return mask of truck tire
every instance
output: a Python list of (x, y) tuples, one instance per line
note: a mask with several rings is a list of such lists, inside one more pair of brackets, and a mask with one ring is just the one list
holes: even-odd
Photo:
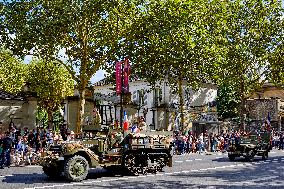
[(230, 161), (234, 161), (235, 160), (235, 156), (233, 155), (228, 155)]
[(62, 170), (61, 171), (58, 167), (54, 166), (43, 166), (42, 168), (44, 173), (50, 178), (53, 179), (57, 178), (61, 176)]
[(263, 153), (262, 156), (262, 160), (264, 160), (268, 159), (268, 152), (267, 151)]
[(67, 180), (74, 182), (78, 182), (83, 180), (87, 177), (89, 169), (89, 164), (87, 160), (83, 157), (78, 155), (74, 155), (76, 156), (71, 157), (65, 162), (64, 169), (64, 174)]

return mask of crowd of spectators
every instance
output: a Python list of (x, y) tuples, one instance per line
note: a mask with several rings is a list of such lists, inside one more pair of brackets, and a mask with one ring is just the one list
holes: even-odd
[(35, 129), (30, 130), (27, 128), (22, 129), (18, 128), (12, 124), (10, 124), (9, 128), (6, 132), (0, 133), (0, 168), (3, 168), (4, 165), (8, 167), (12, 164), (16, 166), (36, 164), (38, 160), (46, 149), (47, 149), (49, 145), (59, 143), (66, 140), (74, 134), (74, 132), (69, 132), (69, 131), (65, 124), (62, 124), (58, 132), (50, 129), (45, 129), (38, 127)]
[[(249, 135), (250, 133), (243, 132), (237, 131), (221, 131), (220, 133), (216, 134), (210, 133), (209, 135), (207, 132), (197, 135), (194, 133), (190, 132), (186, 135), (184, 135), (180, 132), (176, 132), (174, 138), (175, 154), (200, 153), (204, 153), (209, 151), (212, 152), (224, 152), (228, 151), (229, 144), (231, 139), (233, 138), (235, 139), (239, 138), (243, 135)], [(271, 142), (272, 148), (283, 150), (284, 146), (284, 133), (279, 132), (275, 131), (272, 131), (272, 135)]]
[[(69, 130), (66, 124), (61, 125), (58, 132), (50, 129), (44, 129), (39, 127), (35, 129), (30, 130), (27, 128), (21, 129), (16, 127), (12, 124), (10, 124), (9, 129), (5, 132), (0, 134), (0, 168), (2, 168), (5, 164), (8, 168), (12, 162), (15, 166), (36, 164), (38, 160), (46, 149), (52, 144), (56, 144), (74, 138), (75, 136), (74, 132)], [(248, 133), (237, 131), (222, 131), (217, 134), (210, 133), (209, 135), (207, 131), (197, 135), (196, 133), (188, 132), (187, 134), (183, 134), (180, 132), (175, 132), (174, 138), (175, 154), (179, 155), (183, 154), (194, 153), (219, 152), (226, 152), (228, 149), (230, 140), (233, 138), (237, 138), (243, 135), (248, 135)], [(280, 150), (284, 148), (284, 133), (272, 131), (272, 147)]]

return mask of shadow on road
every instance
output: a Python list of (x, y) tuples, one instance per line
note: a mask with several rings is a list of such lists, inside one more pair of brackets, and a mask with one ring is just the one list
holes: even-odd
[[(59, 183), (68, 183), (63, 175), (59, 177), (54, 179), (54, 178), (51, 179), (47, 177), (44, 173), (32, 173), (28, 174), (15, 174), (7, 176), (2, 180), (2, 183), (17, 183), (30, 184), (43, 183), (48, 184), (48, 183), (52, 184)], [(96, 179), (104, 177), (117, 177), (130, 176), (134, 176), (131, 173), (124, 170), (124, 172), (115, 170), (107, 170), (100, 168), (96, 169), (94, 169), (90, 170), (88, 175), (87, 179)]]
[[(277, 162), (265, 164), (255, 164), (248, 166), (239, 167), (224, 169), (219, 169), (207, 171), (176, 174), (170, 176), (148, 177), (145, 179), (131, 179), (120, 181), (112, 181), (99, 183), (85, 183), (79, 187), (87, 188), (103, 188), (101, 189), (110, 188), (114, 189), (117, 188), (131, 188), (135, 189), (154, 188), (176, 188), (180, 189), (197, 188), (209, 188), (241, 189), (245, 188), (252, 189), (269, 188), (280, 189), (284, 188), (284, 163), (279, 160), (284, 156), (276, 156), (268, 158), (271, 160), (274, 159), (278, 159)], [(14, 175), (5, 177), (2, 181), (2, 183), (15, 183), (32, 184), (43, 183), (46, 185), (50, 185), (67, 183), (62, 176), (56, 180), (49, 180), (46, 175), (38, 173), (32, 174), (14, 174)], [(129, 173), (122, 175), (116, 175), (116, 172), (106, 171), (103, 169), (95, 169), (90, 171), (88, 177), (89, 181), (95, 179), (113, 177), (119, 177), (128, 175)], [(228, 162), (228, 158), (221, 158), (212, 161), (223, 162)], [(244, 162), (244, 158), (236, 159), (236, 162)], [(262, 158), (255, 160), (257, 163)], [(205, 183), (210, 183), (210, 185), (206, 185)]]

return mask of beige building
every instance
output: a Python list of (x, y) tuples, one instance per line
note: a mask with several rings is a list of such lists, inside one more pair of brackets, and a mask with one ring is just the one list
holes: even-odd
[[(65, 120), (68, 124), (70, 129), (74, 131), (75, 131), (76, 126), (77, 114), (77, 110), (79, 103), (79, 97), (76, 93), (74, 96), (68, 96), (64, 101), (64, 122)], [(85, 113), (83, 119), (84, 117), (84, 122), (91, 118), (94, 107), (94, 99), (89, 97), (87, 97), (85, 101)]]
[(262, 89), (254, 93), (247, 101), (247, 117), (250, 121), (252, 126), (253, 125), (260, 126), (267, 119), (269, 114), (270, 119), (272, 127), (279, 130), (283, 130), (284, 124), (284, 90), (281, 88), (274, 85), (270, 83), (265, 83), (262, 88)]
[(10, 123), (12, 123), (18, 128), (29, 127), (27, 128), (31, 129), (35, 128), (36, 124), (36, 115), (37, 103), (36, 98), (31, 96), (25, 95), (26, 96), (14, 95), (12, 94), (2, 90), (0, 90), (0, 122), (2, 122), (2, 126), (1, 127), (2, 131), (4, 131), (8, 129)]

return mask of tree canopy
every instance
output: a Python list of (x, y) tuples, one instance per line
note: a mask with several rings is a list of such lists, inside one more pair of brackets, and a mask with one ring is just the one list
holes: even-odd
[(15, 93), (17, 93), (21, 91), (25, 83), (26, 70), (26, 66), (22, 63), (22, 61), (16, 58), (10, 51), (5, 50), (1, 49), (3, 50), (0, 50), (0, 88), (8, 92)]
[[(98, 0), (63, 1), (59, 0), (48, 1), (43, 0), (11, 0), (1, 4), (0, 8), (1, 14), (0, 18), (1, 24), (0, 41), (16, 55), (22, 56), (30, 54), (61, 63), (71, 75), (77, 86), (80, 94), (77, 123), (77, 132), (79, 132), (84, 108), (85, 90), (90, 79), (96, 71), (102, 68), (114, 68), (114, 62), (127, 56), (131, 61), (134, 73), (153, 84), (166, 78), (173, 87), (178, 89), (181, 99), (182, 95), (182, 81), (191, 86), (196, 86), (202, 82), (214, 82), (221, 86), (230, 86), (230, 91), (240, 98), (239, 112), (243, 122), (244, 102), (247, 97), (269, 79), (279, 82), (283, 82), (283, 74), (277, 72), (283, 70), (283, 46), (281, 46), (283, 39), (283, 14), (282, 1), (254, 0), (247, 1), (239, 0), (232, 1), (228, 0), (197, 1), (187, 0), (158, 0), (154, 1), (148, 0), (141, 1), (131, 0), (104, 1)], [(66, 54), (65, 61), (60, 58), (61, 54)], [(180, 100), (180, 107), (184, 106)]]
[(237, 0), (235, 1), (220, 1), (221, 7), (220, 11), (224, 14), (215, 14), (218, 21), (225, 23), (221, 30), (223, 34), (218, 36), (223, 38), (223, 43), (222, 43), (224, 51), (218, 68), (214, 74), (218, 77), (216, 82), (222, 85), (229, 84), (236, 95), (240, 98), (241, 102), (239, 108), (240, 119), (243, 126), (245, 110), (245, 100), (254, 92), (262, 86), (264, 82), (268, 80), (270, 73), (269, 56), (278, 48), (279, 42), (283, 35), (282, 18), (283, 9), (281, 1), (256, 1), (258, 0), (246, 1)]
[[(115, 54), (119, 47), (119, 42), (123, 39), (125, 31), (125, 27), (128, 23), (132, 15), (133, 4), (129, 1), (120, 0), (116, 1), (89, 0), (71, 1), (52, 0), (54, 1), (38, 0), (29, 1), (21, 0), (14, 0), (4, 3), (4, 9), (2, 18), (2, 26), (6, 29), (1, 31), (2, 42), (17, 55), (23, 55), (32, 54), (35, 56), (39, 56), (48, 60), (54, 60), (61, 61), (72, 76), (78, 87), (80, 98), (78, 109), (77, 128), (77, 132), (79, 132), (84, 110), (85, 89), (88, 82), (95, 72), (99, 70), (106, 63), (117, 58)], [(59, 56), (63, 51), (66, 55), (66, 61), (62, 62)]]
[(73, 94), (74, 82), (71, 76), (67, 70), (60, 63), (41, 60), (36, 60), (34, 59), (28, 66), (27, 78), (27, 82), (29, 82), (30, 86), (30, 90), (37, 93), (38, 99), (38, 106), (43, 109), (47, 111), (50, 120), (53, 111), (54, 113), (60, 107), (62, 102), (66, 96), (69, 96)]

